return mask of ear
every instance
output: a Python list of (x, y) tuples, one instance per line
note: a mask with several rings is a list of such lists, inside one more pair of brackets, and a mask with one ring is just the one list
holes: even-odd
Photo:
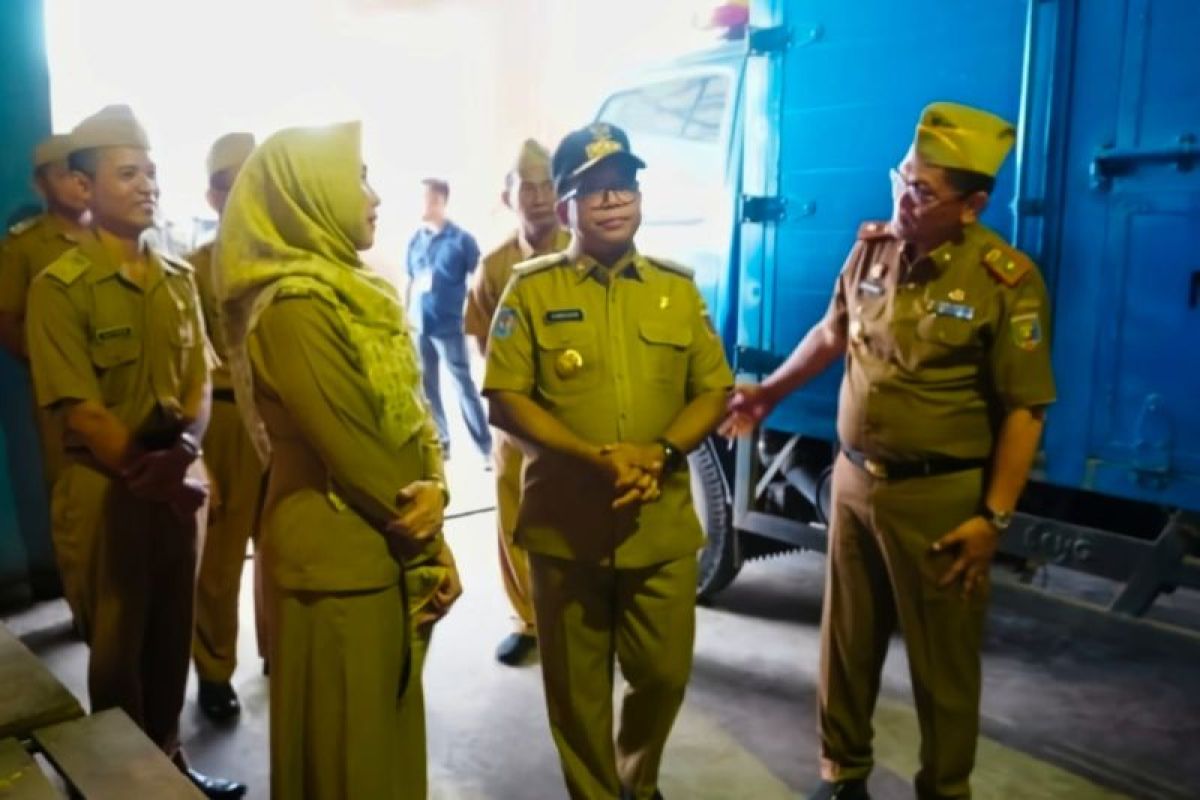
[(987, 192), (980, 191), (974, 193), (966, 198), (964, 204), (961, 219), (964, 224), (969, 224), (977, 221), (989, 204), (990, 196)]
[(217, 190), (210, 187), (206, 192), (206, 199), (209, 205), (218, 216), (222, 213), (226, 198), (225, 193)]
[(559, 200), (556, 204), (556, 211), (560, 224), (568, 228), (572, 228), (572, 216), (570, 212), (570, 205), (572, 201), (568, 200)]
[(500, 197), (502, 204), (509, 209), (515, 211), (512, 201), (510, 189), (506, 189), (501, 192)]

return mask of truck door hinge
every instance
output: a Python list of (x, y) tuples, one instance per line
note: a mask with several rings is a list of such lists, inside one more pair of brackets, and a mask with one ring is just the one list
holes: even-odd
[(782, 52), (787, 49), (791, 42), (791, 30), (784, 26), (777, 26), (764, 28), (751, 28), (747, 38), (749, 55), (765, 55)]
[(761, 224), (780, 221), (786, 218), (786, 200), (777, 196), (758, 196), (742, 195), (742, 222)]

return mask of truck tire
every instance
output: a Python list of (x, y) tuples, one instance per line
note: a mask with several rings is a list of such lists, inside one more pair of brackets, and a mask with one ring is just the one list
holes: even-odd
[(742, 559), (737, 535), (732, 526), (732, 511), (721, 464), (710, 440), (705, 440), (688, 458), (694, 507), (705, 534), (705, 544), (699, 555), (699, 574), (697, 592), (699, 598), (708, 599), (728, 586), (740, 571)]

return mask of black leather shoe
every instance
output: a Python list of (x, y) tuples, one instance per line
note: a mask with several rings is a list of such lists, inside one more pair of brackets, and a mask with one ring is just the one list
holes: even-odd
[(224, 722), (234, 718), (240, 713), (240, 702), (230, 683), (226, 682), (217, 682), (199, 681), (198, 705), (206, 717), (215, 722)]
[(184, 771), (187, 778), (210, 800), (235, 800), (244, 796), (247, 787), (243, 784), (227, 779), (207, 776), (193, 769), (189, 768)]
[(867, 790), (866, 781), (861, 779), (836, 782), (822, 781), (819, 787), (809, 796), (808, 800), (870, 800), (870, 796)]
[(510, 666), (520, 666), (530, 654), (537, 649), (537, 640), (534, 636), (518, 633), (512, 633), (501, 642), (496, 651), (496, 658), (500, 663)]

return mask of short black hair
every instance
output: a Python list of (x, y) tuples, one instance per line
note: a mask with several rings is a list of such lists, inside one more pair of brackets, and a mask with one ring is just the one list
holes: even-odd
[(86, 175), (90, 178), (95, 178), (98, 169), (100, 148), (87, 148), (70, 153), (68, 157), (68, 166), (70, 170), (80, 172)]
[(426, 178), (422, 180), (422, 184), (436, 193), (440, 195), (443, 199), (448, 200), (450, 192), (449, 184), (446, 180), (438, 178)]
[(979, 192), (990, 195), (994, 189), (996, 181), (994, 176), (972, 170), (944, 167), (943, 169), (947, 181), (951, 187), (963, 197), (967, 197)]

